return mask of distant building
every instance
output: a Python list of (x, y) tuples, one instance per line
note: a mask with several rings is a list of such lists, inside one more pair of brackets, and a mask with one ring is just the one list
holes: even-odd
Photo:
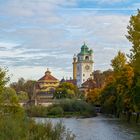
[(35, 86), (36, 98), (37, 102), (41, 104), (43, 104), (43, 102), (47, 102), (51, 101), (52, 97), (53, 97), (53, 93), (55, 92), (56, 87), (60, 86), (59, 85), (59, 80), (53, 76), (52, 76), (50, 71), (49, 70), (48, 68), (47, 71), (46, 71), (44, 76), (37, 81)]
[(83, 86), (81, 85), (90, 78), (93, 78), (93, 53), (92, 49), (89, 49), (85, 43), (84, 44), (81, 48), (81, 50), (79, 54), (76, 55), (78, 56), (74, 55), (73, 60), (73, 79), (77, 81), (77, 86), (79, 87)]
[(77, 84), (77, 83), (76, 79), (71, 79), (73, 78), (68, 79), (64, 79), (64, 78), (59, 82), (62, 83), (66, 83), (64, 82), (70, 83), (76, 86)]
[(81, 91), (85, 93), (85, 97), (86, 96), (86, 92), (87, 93), (94, 89), (95, 88), (97, 88), (97, 85), (94, 79), (90, 78), (82, 84), (80, 88), (80, 92)]

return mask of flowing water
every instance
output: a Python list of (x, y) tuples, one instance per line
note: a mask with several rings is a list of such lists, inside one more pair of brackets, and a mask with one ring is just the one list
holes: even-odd
[(62, 121), (64, 125), (76, 135), (76, 140), (140, 140), (140, 125), (136, 126), (137, 125), (128, 124), (117, 119), (111, 118), (107, 118), (102, 116), (98, 116), (93, 118), (80, 119), (72, 118), (54, 119), (36, 118), (35, 117), (36, 122), (44, 122), (47, 120), (49, 120), (54, 124), (60, 121)]

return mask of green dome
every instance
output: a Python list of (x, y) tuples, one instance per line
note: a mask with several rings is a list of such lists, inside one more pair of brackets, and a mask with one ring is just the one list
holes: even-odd
[(88, 48), (88, 46), (84, 43), (81, 48), (81, 52), (77, 55), (92, 55), (93, 51), (93, 50)]
[(89, 49), (85, 43), (84, 44), (81, 48), (81, 50), (80, 54), (85, 55), (83, 54), (88, 54), (89, 53)]
[(89, 49), (88, 48), (87, 46), (84, 42), (84, 45), (80, 48), (83, 50)]
[(90, 52), (91, 55), (93, 52), (93, 50), (91, 48), (89, 52)]

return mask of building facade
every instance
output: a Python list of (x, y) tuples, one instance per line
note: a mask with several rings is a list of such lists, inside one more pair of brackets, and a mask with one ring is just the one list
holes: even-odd
[(53, 98), (53, 94), (55, 91), (56, 87), (60, 86), (59, 85), (59, 80), (53, 76), (52, 76), (50, 71), (49, 70), (48, 68), (47, 71), (46, 71), (44, 76), (37, 81), (35, 87), (36, 99), (38, 103), (46, 102), (50, 101), (48, 100)]
[(76, 76), (77, 86), (80, 87), (82, 86), (82, 82), (83, 83), (89, 79), (89, 78), (93, 79), (93, 53), (92, 49), (89, 49), (85, 43), (84, 44), (81, 48), (81, 50), (79, 54), (76, 55), (78, 56), (74, 56), (73, 61), (73, 78), (74, 80)]

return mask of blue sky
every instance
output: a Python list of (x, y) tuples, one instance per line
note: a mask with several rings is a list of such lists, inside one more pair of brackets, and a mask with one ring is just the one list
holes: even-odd
[(136, 13), (138, 8), (140, 8), (140, 4), (139, 0), (0, 0), (0, 66), (4, 67), (8, 67), (10, 76), (12, 81), (16, 81), (18, 78), (23, 77), (26, 79), (39, 79), (44, 73), (47, 68), (50, 68), (54, 75), (60, 80), (63, 76), (68, 77), (72, 76), (72, 60), (73, 54), (79, 52), (83, 42), (86, 42), (88, 46), (94, 50), (94, 69), (106, 70), (106, 69), (110, 68), (110, 61), (117, 53), (120, 50), (126, 53), (130, 53), (129, 52), (131, 45), (125, 37), (127, 33), (127, 27), (131, 15)]

